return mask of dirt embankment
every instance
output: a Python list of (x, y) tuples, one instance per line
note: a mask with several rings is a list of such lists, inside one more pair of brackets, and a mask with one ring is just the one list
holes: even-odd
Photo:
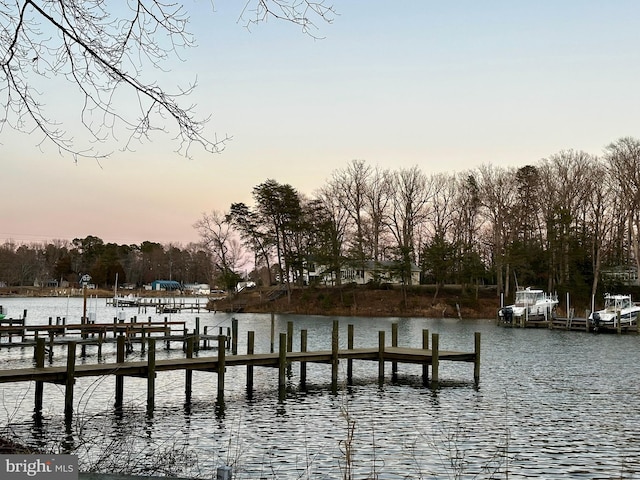
[(227, 297), (214, 303), (216, 309), (228, 311), (292, 313), (303, 314), (349, 316), (395, 316), (404, 317), (417, 316), (426, 317), (495, 318), (499, 301), (495, 288), (485, 287), (464, 289), (459, 286), (446, 287), (439, 290), (436, 296), (434, 286), (416, 286), (403, 288), (375, 289), (365, 287), (348, 286), (346, 287), (309, 287), (292, 289), (290, 297), (284, 290), (272, 289), (258, 289)]

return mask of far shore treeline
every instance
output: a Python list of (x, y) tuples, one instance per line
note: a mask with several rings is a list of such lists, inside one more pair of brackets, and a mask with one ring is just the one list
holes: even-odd
[(573, 150), (561, 151), (531, 165), (513, 169), (486, 164), (460, 173), (426, 173), (418, 166), (389, 171), (356, 159), (335, 172), (313, 193), (302, 193), (293, 186), (269, 179), (253, 188), (253, 206), (235, 202), (225, 211), (215, 210), (193, 221), (202, 241), (184, 246), (146, 241), (138, 245), (117, 245), (93, 236), (22, 245), (9, 241), (0, 246), (0, 287), (78, 283), (80, 276), (88, 273), (98, 287), (111, 289), (116, 281), (138, 288), (159, 279), (171, 279), (183, 283), (205, 283), (217, 288), (232, 289), (239, 280), (255, 280), (260, 286), (282, 283), (289, 286), (313, 283), (307, 275), (309, 267), (322, 265), (322, 282), (338, 285), (351, 281), (346, 272), (363, 269), (366, 262), (383, 262), (395, 265), (395, 274), (411, 284), (411, 270), (419, 267), (421, 283), (475, 285), (489, 283), (508, 296), (516, 285), (540, 287), (556, 293), (570, 292), (584, 297), (637, 283), (640, 222), (640, 140), (625, 136), (605, 147), (601, 156)]

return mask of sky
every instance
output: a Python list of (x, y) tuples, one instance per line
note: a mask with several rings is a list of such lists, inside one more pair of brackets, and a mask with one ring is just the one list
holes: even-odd
[[(416, 1), (336, 0), (332, 3), (337, 14), (330, 25), (319, 20), (315, 39), (294, 26), (273, 20), (247, 28), (240, 16), (243, 2), (220, 1), (186, 0), (184, 6), (191, 19), (189, 27), (198, 45), (165, 64), (162, 71), (146, 70), (142, 73), (172, 91), (197, 81), (197, 86), (184, 105), (194, 104), (199, 117), (212, 116), (205, 129), (208, 137), (231, 137), (220, 154), (210, 154), (194, 146), (189, 159), (175, 151), (179, 147), (170, 134), (154, 133), (148, 142), (134, 145), (134, 151), (120, 151), (121, 135), (108, 159), (72, 159), (46, 143), (40, 146), (40, 136), (3, 128), (0, 134), (0, 242), (28, 243), (96, 236), (108, 243), (137, 244), (148, 241), (185, 246), (200, 239), (194, 223), (213, 210), (226, 211), (233, 202), (253, 203), (251, 189), (269, 179), (289, 184), (308, 196), (355, 158), (391, 171), (418, 166), (426, 173), (461, 172), (486, 164), (519, 168), (569, 148), (599, 155), (605, 146), (623, 136), (640, 137), (640, 1), (527, 1)], [(79, 143), (89, 138), (77, 124), (81, 106), (73, 102), (77, 87), (54, 77), (43, 84), (50, 116), (58, 118)]]

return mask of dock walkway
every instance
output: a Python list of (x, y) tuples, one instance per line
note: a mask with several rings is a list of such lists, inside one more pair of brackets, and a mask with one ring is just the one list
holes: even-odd
[(278, 386), (280, 396), (284, 395), (286, 383), (286, 372), (294, 362), (300, 366), (300, 384), (306, 384), (306, 363), (322, 363), (331, 365), (331, 383), (333, 391), (337, 391), (338, 379), (338, 367), (340, 360), (347, 360), (347, 380), (351, 383), (354, 360), (373, 361), (378, 362), (379, 380), (383, 383), (385, 376), (385, 364), (391, 363), (394, 377), (397, 373), (397, 363), (408, 363), (422, 365), (424, 385), (429, 384), (428, 367), (431, 367), (431, 387), (437, 387), (439, 380), (439, 361), (469, 362), (474, 364), (474, 382), (479, 383), (480, 361), (480, 333), (475, 333), (474, 352), (440, 351), (439, 346), (439, 335), (434, 333), (429, 347), (429, 330), (423, 330), (422, 348), (398, 347), (397, 323), (392, 325), (392, 346), (386, 345), (385, 332), (380, 330), (378, 346), (367, 348), (353, 348), (353, 326), (349, 325), (347, 349), (338, 349), (338, 322), (334, 321), (332, 335), (331, 350), (307, 352), (307, 330), (301, 330), (301, 351), (293, 352), (291, 346), (292, 323), (288, 323), (288, 333), (280, 333), (278, 352), (254, 353), (254, 332), (248, 332), (247, 354), (237, 354), (237, 341), (232, 342), (232, 354), (228, 356), (226, 350), (229, 343), (225, 335), (218, 335), (218, 350), (216, 356), (193, 356), (197, 339), (196, 334), (188, 338), (185, 358), (164, 359), (156, 360), (156, 338), (147, 339), (148, 352), (146, 361), (126, 361), (125, 335), (117, 335), (116, 363), (76, 364), (76, 342), (72, 341), (68, 343), (66, 366), (45, 366), (45, 339), (38, 339), (35, 349), (35, 367), (0, 370), (0, 383), (35, 381), (35, 412), (41, 412), (43, 402), (43, 383), (65, 384), (65, 418), (70, 423), (73, 410), (73, 388), (75, 378), (116, 375), (115, 405), (117, 409), (122, 407), (125, 376), (147, 378), (147, 408), (153, 411), (155, 400), (155, 380), (157, 372), (185, 370), (185, 392), (187, 404), (191, 401), (192, 371), (216, 372), (218, 380), (218, 401), (223, 403), (224, 395), (225, 374), (228, 367), (246, 367), (247, 392), (251, 394), (253, 387), (253, 367), (270, 367), (279, 369)]

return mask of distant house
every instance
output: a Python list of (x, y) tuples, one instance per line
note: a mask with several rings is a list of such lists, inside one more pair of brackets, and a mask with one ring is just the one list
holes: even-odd
[(184, 289), (185, 291), (195, 295), (210, 295), (211, 291), (210, 285), (202, 283), (203, 284), (185, 284)]
[(168, 291), (181, 290), (181, 285), (179, 282), (172, 280), (154, 280), (151, 285), (151, 289), (155, 291)]
[[(410, 283), (407, 281), (404, 283), (400, 271), (400, 263), (393, 261), (365, 261), (362, 268), (358, 268), (354, 266), (345, 266), (340, 272), (340, 283), (354, 283), (362, 285), (372, 282), (395, 284)], [(337, 280), (335, 272), (329, 272), (326, 265), (309, 263), (305, 272), (305, 279), (307, 283), (316, 281), (327, 284), (336, 284)], [(417, 265), (411, 264), (411, 284), (416, 285), (420, 283), (420, 276), (421, 270)]]
[(602, 278), (611, 282), (614, 282), (621, 285), (630, 286), (635, 286), (640, 285), (640, 280), (638, 274), (638, 270), (634, 267), (629, 267), (619, 266), (617, 267), (603, 268), (601, 272)]

